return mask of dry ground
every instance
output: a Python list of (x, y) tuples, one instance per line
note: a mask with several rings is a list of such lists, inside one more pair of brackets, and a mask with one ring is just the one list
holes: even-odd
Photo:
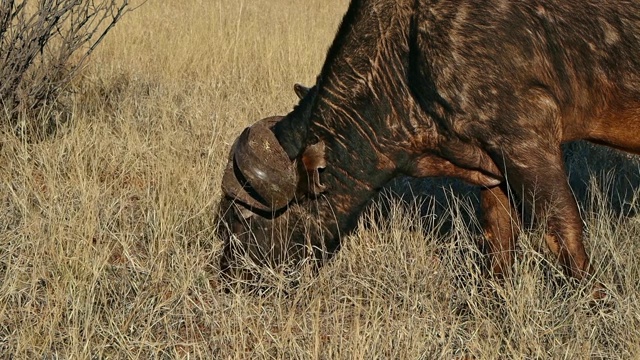
[[(229, 145), (243, 127), (263, 116), (286, 113), (294, 104), (293, 82), (312, 84), (346, 6), (348, 0), (151, 1), (125, 19), (105, 41), (78, 83), (72, 123), (47, 140), (29, 144), (7, 133), (0, 138), (0, 359), (94, 358), (133, 359), (162, 358), (319, 359), (452, 359), (470, 355), (478, 359), (629, 359), (640, 358), (640, 220), (635, 216), (640, 175), (638, 163), (623, 156), (579, 144), (567, 147), (572, 180), (588, 231), (587, 243), (601, 281), (613, 290), (609, 304), (594, 307), (582, 286), (563, 278), (536, 230), (521, 238), (514, 278), (501, 283), (483, 275), (475, 239), (477, 230), (475, 190), (450, 181), (399, 180), (392, 189), (403, 196), (388, 195), (382, 209), (372, 209), (357, 233), (346, 240), (344, 250), (316, 276), (301, 274), (298, 287), (285, 294), (274, 290), (260, 296), (220, 292), (217, 263), (221, 244), (214, 236), (213, 211), (218, 200), (221, 173)], [(273, 287), (283, 286), (274, 275)], [(382, 220), (378, 213), (388, 213), (388, 220)]]

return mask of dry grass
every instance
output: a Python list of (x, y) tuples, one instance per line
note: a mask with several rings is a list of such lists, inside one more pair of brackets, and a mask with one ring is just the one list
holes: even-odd
[[(190, 1), (151, 1), (123, 21), (105, 42), (78, 83), (72, 124), (48, 140), (28, 144), (9, 134), (0, 134), (0, 358), (26, 359), (41, 358), (239, 358), (246, 359), (331, 358), (450, 359), (469, 355), (479, 359), (504, 358), (631, 359), (640, 357), (640, 222), (635, 216), (640, 174), (637, 161), (579, 144), (568, 149), (572, 178), (588, 230), (587, 242), (600, 279), (613, 290), (612, 301), (603, 307), (592, 306), (583, 288), (562, 277), (536, 230), (521, 238), (515, 276), (504, 283), (483, 275), (475, 242), (474, 190), (447, 182), (397, 181), (395, 192), (421, 194), (421, 207), (393, 196), (383, 210), (372, 209), (357, 233), (346, 241), (344, 249), (316, 276), (302, 273), (299, 287), (285, 294), (276, 290), (257, 297), (243, 293), (223, 294), (218, 287), (217, 263), (221, 244), (213, 235), (213, 211), (219, 196), (220, 176), (230, 142), (246, 124), (268, 115), (286, 113), (294, 104), (293, 82), (313, 83), (348, 1)], [(454, 186), (456, 197), (441, 190)], [(587, 169), (597, 172), (590, 179)]]

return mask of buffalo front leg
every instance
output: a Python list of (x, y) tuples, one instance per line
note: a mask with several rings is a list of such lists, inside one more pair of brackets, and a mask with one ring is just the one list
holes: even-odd
[(526, 208), (534, 211), (537, 221), (546, 220), (546, 230), (545, 239), (548, 246), (556, 257), (567, 274), (581, 281), (592, 273), (587, 255), (582, 240), (583, 234), (582, 223), (577, 206), (566, 177), (561, 151), (559, 147), (546, 151), (544, 146), (537, 146), (534, 151), (519, 152), (517, 151), (509, 152), (509, 157), (505, 156), (505, 169), (510, 185), (514, 192), (518, 194)]
[(494, 274), (500, 278), (507, 275), (512, 265), (516, 238), (519, 232), (520, 226), (519, 215), (513, 205), (508, 196), (508, 187), (506, 183), (503, 183), (498, 186), (481, 189), (481, 196), (482, 224), (484, 234), (484, 241), (488, 248), (491, 261), (491, 267)]

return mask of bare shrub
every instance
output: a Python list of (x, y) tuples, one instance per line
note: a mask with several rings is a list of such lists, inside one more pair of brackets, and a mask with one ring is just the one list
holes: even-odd
[(3, 112), (0, 118), (3, 126), (9, 126), (22, 135), (49, 133), (62, 121), (68, 117), (70, 112), (69, 103), (67, 99), (72, 79), (76, 76), (89, 56), (108, 33), (130, 9), (128, 0), (25, 0), (21, 1), (3, 0), (0, 6), (0, 103)]

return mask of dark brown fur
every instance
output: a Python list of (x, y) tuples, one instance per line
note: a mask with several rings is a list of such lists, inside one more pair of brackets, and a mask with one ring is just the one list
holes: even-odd
[[(255, 242), (262, 249), (272, 248), (276, 237), (286, 235), (290, 243), (312, 250), (336, 251), (343, 236), (353, 229), (364, 206), (389, 181), (399, 175), (426, 176), (454, 176), (483, 187), (481, 198), (486, 238), (494, 256), (493, 269), (498, 274), (510, 269), (519, 215), (506, 195), (509, 188), (529, 208), (548, 222), (547, 244), (571, 276), (581, 279), (592, 272), (582, 241), (582, 222), (566, 179), (560, 146), (564, 142), (581, 139), (640, 154), (640, 1), (587, 0), (521, 1), (353, 0), (329, 51), (317, 83), (296, 109), (273, 127), (277, 139), (292, 160), (299, 159), (308, 147), (323, 142), (325, 168), (317, 173), (325, 191), (321, 194), (302, 194), (286, 209), (279, 209), (273, 214), (256, 214), (240, 219), (237, 214), (242, 204), (229, 198), (221, 202), (221, 215), (226, 222), (220, 234), (226, 241), (223, 269), (232, 267), (231, 235), (235, 233), (244, 252)], [(301, 228), (300, 222), (311, 218), (314, 224)], [(269, 251), (249, 251), (256, 259)]]

